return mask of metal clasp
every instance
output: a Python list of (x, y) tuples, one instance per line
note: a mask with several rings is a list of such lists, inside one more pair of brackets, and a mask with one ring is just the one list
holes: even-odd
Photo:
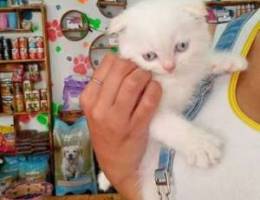
[(160, 198), (160, 200), (169, 200), (169, 196), (171, 192), (171, 183), (169, 174), (167, 170), (165, 169), (157, 169), (155, 172), (155, 180), (157, 188), (157, 193), (159, 194)]
[(172, 189), (173, 185), (173, 163), (175, 155), (175, 150), (171, 149), (169, 149), (166, 147), (161, 147), (159, 159), (158, 168), (155, 172), (154, 174), (155, 176), (155, 181), (157, 188), (157, 193), (159, 194), (160, 200), (171, 200), (169, 199), (173, 200), (174, 196)]

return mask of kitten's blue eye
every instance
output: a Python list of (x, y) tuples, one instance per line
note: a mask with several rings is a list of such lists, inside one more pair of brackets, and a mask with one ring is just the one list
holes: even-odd
[(145, 60), (150, 62), (153, 61), (158, 58), (158, 55), (154, 52), (149, 52), (145, 54), (143, 54), (144, 61)]
[(175, 47), (175, 51), (180, 53), (184, 52), (188, 49), (189, 45), (189, 42), (182, 42), (178, 43)]

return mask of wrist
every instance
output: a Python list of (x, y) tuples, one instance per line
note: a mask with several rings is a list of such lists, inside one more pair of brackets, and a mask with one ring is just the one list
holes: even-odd
[(141, 187), (139, 183), (139, 176), (135, 175), (134, 176), (130, 176), (125, 178), (125, 179), (121, 181), (121, 183), (116, 184), (115, 187), (117, 189), (121, 196), (122, 196), (127, 200), (142, 200), (141, 191)]

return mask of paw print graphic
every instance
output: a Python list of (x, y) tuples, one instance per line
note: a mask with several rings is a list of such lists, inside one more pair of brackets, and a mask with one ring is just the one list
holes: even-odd
[(49, 41), (54, 42), (58, 39), (58, 38), (63, 36), (60, 25), (57, 19), (56, 19), (52, 21), (48, 21), (46, 25), (48, 37)]
[(73, 63), (74, 65), (73, 70), (74, 72), (79, 74), (82, 75), (86, 75), (89, 67), (90, 67), (90, 63), (89, 58), (88, 56), (80, 55), (78, 56), (73, 59)]

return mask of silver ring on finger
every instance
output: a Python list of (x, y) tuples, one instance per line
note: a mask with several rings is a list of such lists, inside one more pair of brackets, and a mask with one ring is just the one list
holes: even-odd
[(104, 84), (104, 82), (94, 77), (92, 77), (91, 81), (100, 87)]

